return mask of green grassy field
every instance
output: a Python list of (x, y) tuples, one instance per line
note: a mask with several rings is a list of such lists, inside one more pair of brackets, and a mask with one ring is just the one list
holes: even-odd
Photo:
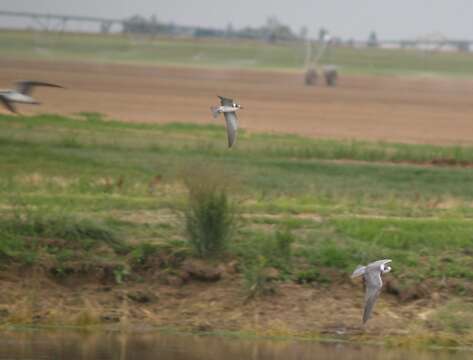
[[(183, 185), (185, 170), (201, 165), (216, 170), (207, 176), (232, 180), (232, 199), (236, 201), (242, 215), (241, 225), (230, 248), (234, 255), (244, 259), (272, 239), (277, 231), (290, 231), (295, 241), (293, 248), (294, 266), (282, 265), (277, 255), (267, 260), (281, 268), (286, 279), (305, 277), (308, 270), (317, 272), (330, 267), (342, 276), (349, 274), (356, 265), (373, 259), (390, 257), (396, 265), (396, 276), (404, 283), (446, 276), (466, 280), (473, 280), (473, 259), (470, 252), (473, 242), (473, 168), (436, 166), (426, 166), (420, 163), (433, 159), (446, 158), (473, 162), (473, 148), (446, 148), (423, 145), (321, 141), (288, 135), (241, 134), (236, 147), (230, 150), (226, 148), (224, 127), (186, 124), (150, 125), (105, 121), (97, 114), (83, 114), (74, 119), (52, 115), (28, 117), (0, 116), (0, 252), (5, 264), (16, 262), (33, 264), (48, 258), (61, 263), (84, 258), (85, 253), (88, 261), (119, 260), (126, 266), (130, 255), (143, 256), (143, 244), (162, 245), (186, 249), (182, 212), (187, 196)], [(421, 164), (394, 164), (392, 160), (416, 161)], [(104, 253), (95, 251), (101, 244), (110, 248)]]
[[(304, 67), (305, 45), (296, 43), (290, 44), (267, 44), (259, 42), (230, 40), (209, 40), (169, 39), (125, 36), (121, 35), (99, 35), (44, 32), (30, 32), (0, 31), (0, 53), (2, 57), (19, 58), (44, 59), (124, 63), (165, 64), (192, 66), (258, 69), (300, 70)], [(346, 48), (332, 48), (325, 55), (321, 62), (339, 65), (344, 74), (432, 74), (468, 77), (473, 73), (473, 56), (466, 53), (430, 53), (419, 51), (407, 50), (358, 49)]]

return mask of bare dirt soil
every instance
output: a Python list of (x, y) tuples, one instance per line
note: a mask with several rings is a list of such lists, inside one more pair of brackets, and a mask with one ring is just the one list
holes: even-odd
[(213, 283), (189, 279), (184, 282), (175, 280), (179, 278), (156, 268), (141, 274), (143, 278), (139, 281), (131, 280), (119, 285), (111, 278), (107, 279), (98, 269), (89, 269), (85, 272), (59, 277), (47, 272), (42, 268), (4, 272), (0, 272), (0, 282), (3, 290), (0, 296), (0, 322), (47, 325), (77, 325), (81, 326), (99, 324), (112, 328), (121, 327), (132, 329), (151, 327), (164, 327), (190, 331), (233, 331), (268, 336), (339, 336), (355, 339), (359, 336), (378, 339), (383, 336), (402, 337), (407, 335), (418, 336), (426, 332), (426, 320), (436, 307), (446, 301), (447, 295), (434, 292), (419, 299), (404, 300), (392, 294), (385, 289), (375, 308), (373, 317), (364, 328), (361, 323), (364, 293), (361, 281), (352, 282), (348, 279), (339, 278), (334, 284), (306, 284), (284, 283), (274, 286), (274, 291), (269, 294), (248, 298), (241, 275), (233, 272), (224, 272), (221, 279)]
[(118, 65), (89, 63), (57, 62), (0, 59), (0, 85), (7, 88), (17, 79), (30, 79), (50, 81), (64, 85), (68, 90), (48, 89), (38, 89), (35, 95), (44, 105), (38, 106), (20, 105), (20, 111), (25, 114), (44, 113), (57, 113), (68, 115), (83, 111), (100, 112), (113, 118), (128, 121), (151, 122), (184, 122), (209, 123), (222, 120), (212, 120), (209, 107), (217, 102), (216, 94), (233, 97), (245, 107), (240, 114), (241, 127), (250, 131), (269, 131), (300, 134), (305, 136), (325, 138), (380, 140), (400, 142), (445, 144), (473, 143), (473, 81), (456, 78), (419, 77), (343, 76), (343, 68), (339, 86), (330, 89), (322, 84), (310, 88), (303, 85), (303, 73), (189, 68), (177, 67)]

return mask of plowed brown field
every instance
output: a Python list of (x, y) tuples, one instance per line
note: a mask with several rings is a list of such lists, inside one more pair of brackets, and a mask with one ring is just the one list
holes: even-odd
[(153, 122), (184, 122), (207, 123), (214, 122), (208, 108), (217, 102), (216, 94), (232, 96), (246, 107), (240, 113), (241, 127), (251, 131), (270, 131), (301, 134), (305, 136), (325, 138), (381, 140), (403, 142), (450, 144), (455, 143), (473, 143), (473, 81), (451, 78), (416, 77), (342, 76), (337, 88), (328, 88), (323, 85), (308, 87), (303, 85), (302, 74), (298, 73), (167, 67), (121, 65), (0, 59), (0, 84), (5, 88), (18, 79), (31, 79), (55, 82), (65, 86), (68, 90), (38, 89), (35, 95), (44, 104), (38, 107), (25, 105), (18, 107), (23, 114), (46, 113), (56, 113), (68, 115), (83, 111), (101, 112), (113, 118), (128, 121)]

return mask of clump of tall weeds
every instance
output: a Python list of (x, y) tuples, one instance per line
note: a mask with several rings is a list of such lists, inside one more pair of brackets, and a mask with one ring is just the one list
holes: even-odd
[(244, 281), (248, 296), (248, 299), (261, 295), (272, 294), (276, 289), (276, 282), (291, 273), (292, 263), (292, 250), (291, 246), (295, 240), (294, 235), (287, 229), (275, 231), (272, 235), (266, 236), (256, 239), (246, 245), (243, 256), (244, 265), (243, 270)]
[(204, 258), (216, 257), (222, 254), (227, 248), (228, 244), (235, 232), (237, 220), (237, 212), (235, 204), (231, 199), (230, 194), (231, 188), (229, 179), (222, 170), (222, 169), (200, 165), (184, 173), (184, 182), (188, 191), (188, 200), (185, 211), (185, 228), (189, 242), (197, 256)]

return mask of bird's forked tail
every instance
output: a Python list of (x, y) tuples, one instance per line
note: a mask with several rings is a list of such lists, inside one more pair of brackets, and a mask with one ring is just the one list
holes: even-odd
[(214, 106), (210, 108), (213, 116), (215, 118), (217, 118), (220, 112), (219, 109), (221, 109), (217, 106)]

